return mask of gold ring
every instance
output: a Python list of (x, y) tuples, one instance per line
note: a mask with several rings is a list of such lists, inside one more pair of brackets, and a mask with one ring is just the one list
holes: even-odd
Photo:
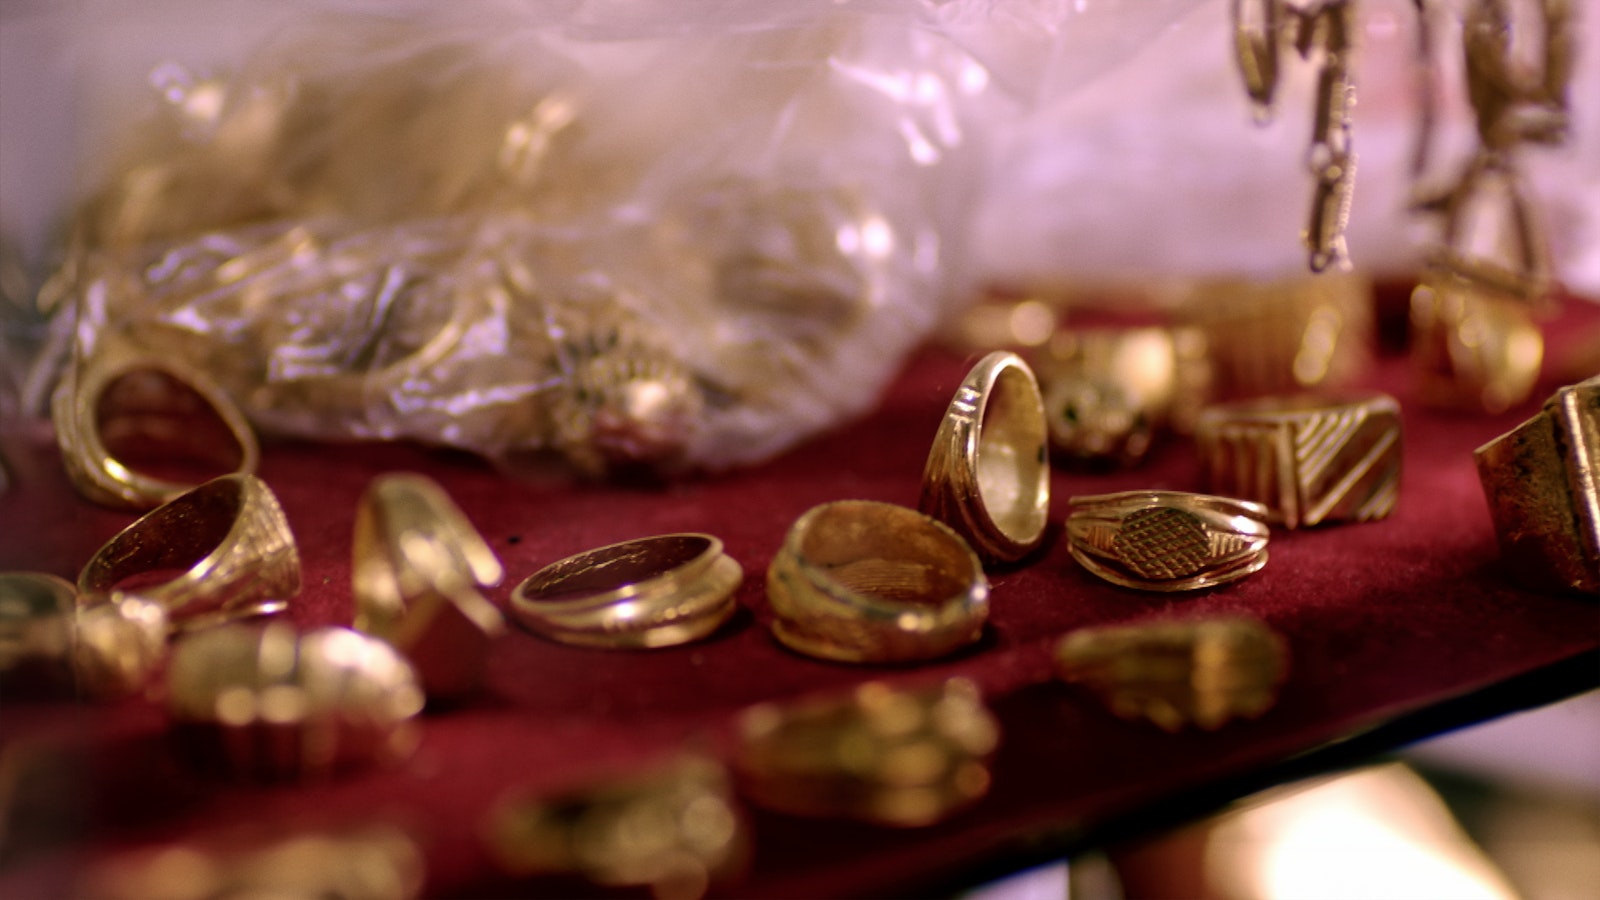
[(1260, 570), (1267, 563), (1269, 531), (1265, 521), (1268, 510), (1259, 503), (1187, 492), (1145, 490), (1075, 497), (1066, 524), (1069, 553), (1089, 571), (1111, 583), (1137, 589), (1157, 591), (1185, 591), (1226, 584)]
[(423, 707), (424, 696), (408, 663), (387, 643), (345, 628), (329, 627), (302, 635), (283, 622), (261, 626), (235, 625), (204, 630), (177, 641), (168, 672), (168, 704), (180, 743), (197, 765), (251, 778), (273, 779), (328, 775), (337, 770), (400, 758), (415, 746), (411, 721)]
[(776, 617), (772, 627), (775, 637), (793, 650), (815, 657), (843, 662), (901, 662), (937, 658), (979, 639), (989, 611), (989, 586), (980, 561), (960, 535), (940, 521), (908, 508), (876, 501), (848, 500), (821, 504), (796, 520), (768, 570), (767, 595)]
[(1538, 380), (1544, 355), (1544, 339), (1526, 304), (1496, 292), (1450, 271), (1430, 271), (1413, 291), (1410, 299), (1411, 363), (1417, 377), (1419, 396), (1430, 406), (1498, 414), (1528, 399)]
[(166, 613), (157, 603), (124, 593), (80, 608), (78, 590), (67, 580), (40, 572), (0, 573), (0, 674), (7, 690), (69, 687), (84, 696), (100, 700), (131, 696), (146, 685), (166, 652), (168, 632)]
[(77, 591), (71, 583), (57, 576), (34, 572), (0, 572), (0, 675), (8, 692), (33, 683), (52, 684), (65, 680), (68, 674), (65, 669), (73, 645), (72, 618), (76, 609)]
[(1535, 588), (1600, 594), (1600, 380), (1599, 376), (1556, 391), (1537, 415), (1475, 451), (1475, 459), (1503, 555), (1516, 576)]
[(556, 641), (579, 646), (620, 649), (654, 648), (681, 644), (708, 636), (732, 616), (736, 608), (733, 593), (744, 577), (740, 565), (724, 553), (722, 541), (708, 534), (682, 533), (636, 539), (580, 553), (545, 567), (519, 584), (512, 595), (512, 614), (530, 631)]
[(966, 377), (953, 398), (936, 435), (924, 470), (919, 508), (959, 532), (985, 560), (999, 562), (1016, 561), (1041, 544), (1048, 514), (1050, 485), (1044, 410), (1037, 379), (1024, 361), (1014, 353), (999, 350), (984, 357)]
[(1388, 516), (1397, 502), (1401, 467), (1401, 423), (1399, 405), (1392, 397), (1377, 393), (1340, 398), (1308, 395), (1273, 397), (1207, 407), (1197, 422), (1196, 438), (1205, 478), (1212, 493), (1259, 502), (1268, 508), (1270, 521), (1292, 528), (1330, 522), (1374, 520)]
[(581, 876), (598, 885), (648, 887), (654, 897), (702, 897), (709, 886), (736, 878), (748, 858), (749, 834), (723, 766), (709, 759), (689, 755), (601, 782), (543, 796), (511, 797), (500, 802), (490, 815), (485, 832), (491, 855), (504, 870), (517, 876), (570, 874)]
[[(147, 510), (171, 500), (196, 486), (136, 472), (107, 448), (107, 433), (152, 437), (171, 445), (181, 445), (183, 454), (192, 455), (202, 450), (185, 425), (174, 420), (175, 411), (192, 420), (198, 403), (208, 406), (228, 431), (235, 446), (223, 463), (236, 474), (254, 473), (259, 459), (259, 446), (248, 421), (225, 392), (202, 371), (185, 366), (172, 357), (144, 353), (119, 340), (104, 339), (79, 369), (70, 369), (52, 396), (52, 418), (64, 465), (73, 483), (86, 498), (99, 504)], [(176, 403), (189, 408), (173, 410)]]
[(1210, 396), (1211, 367), (1204, 337), (1197, 328), (1144, 326), (1084, 328), (1057, 332), (1036, 360), (1051, 442), (1056, 458), (1094, 464), (1133, 465), (1145, 456), (1157, 430), (1170, 426), (1185, 433), (1192, 432), (1194, 415)]
[(971, 680), (954, 679), (930, 688), (901, 689), (873, 681), (858, 687), (847, 696), (784, 704), (766, 703), (749, 708), (740, 717), (734, 767), (743, 793), (760, 805), (791, 814), (851, 818), (906, 828), (931, 824), (984, 796), (991, 782), (987, 762), (998, 741), (998, 726)]
[(352, 573), (356, 629), (389, 642), (407, 656), (430, 697), (461, 696), (480, 683), (490, 642), (505, 630), (502, 615), (479, 591), (500, 583), (504, 570), (491, 549), (443, 489), (424, 475), (388, 474), (373, 480), (358, 507), (354, 531)]
[[(121, 591), (159, 603), (177, 630), (189, 630), (241, 618), (280, 613), (301, 586), (300, 562), (294, 539), (275, 495), (266, 484), (253, 475), (235, 474), (214, 479), (145, 514), (102, 546), (79, 573), (78, 586), (82, 604)], [(184, 570), (178, 576), (151, 585), (138, 580), (172, 570)]]
[(109, 858), (97, 858), (80, 884), (82, 895), (100, 900), (147, 900), (154, 897), (325, 897), (412, 900), (422, 896), (426, 868), (424, 855), (416, 840), (398, 826), (379, 822), (323, 827), (308, 823), (300, 829), (277, 820), (213, 831), (148, 848), (120, 851)]
[(1287, 651), (1283, 639), (1260, 621), (1244, 617), (1219, 617), (1192, 621), (1169, 621), (1081, 629), (1070, 633), (1057, 644), (1055, 658), (1058, 674), (1065, 682), (1084, 685), (1097, 695), (1115, 715), (1127, 719), (1147, 719), (1165, 730), (1175, 732), (1190, 724), (1212, 731), (1235, 717), (1258, 717), (1273, 705), (1287, 669)]

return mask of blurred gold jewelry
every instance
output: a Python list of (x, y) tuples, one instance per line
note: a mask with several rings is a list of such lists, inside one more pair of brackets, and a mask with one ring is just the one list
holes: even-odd
[(1350, 383), (1370, 369), (1376, 342), (1372, 282), (1363, 275), (1349, 273), (1328, 273), (1259, 280), (1224, 278), (1194, 282), (1179, 313), (1180, 320), (1198, 331), (1210, 364), (1210, 396), (1223, 399), (1324, 388)]
[(919, 508), (961, 534), (985, 560), (997, 562), (1015, 562), (1041, 544), (1048, 514), (1050, 486), (1044, 410), (1037, 380), (1028, 365), (1015, 353), (997, 351), (984, 357), (967, 375), (951, 402), (935, 437), (924, 471)]
[(1477, 466), (1505, 560), (1518, 579), (1537, 589), (1600, 593), (1600, 380), (1600, 376), (1556, 391), (1538, 415), (1474, 451)]
[(168, 669), (169, 709), (177, 730), (198, 765), (215, 767), (245, 778), (276, 779), (325, 776), (342, 769), (377, 761), (392, 761), (410, 752), (416, 741), (410, 722), (421, 709), (425, 698), (408, 663), (387, 643), (345, 628), (325, 628), (302, 635), (283, 622), (261, 626), (235, 625), (204, 630), (178, 640)]
[[(300, 561), (294, 539), (275, 495), (267, 485), (253, 475), (233, 474), (214, 479), (145, 514), (101, 547), (80, 572), (77, 589), (85, 599), (107, 595), (119, 589), (161, 604), (175, 630), (190, 630), (243, 618), (282, 612), (301, 587)], [(121, 588), (124, 584), (173, 570), (184, 570), (179, 575), (157, 583)]]
[[(138, 473), (107, 449), (108, 430), (119, 429), (130, 434), (159, 437), (164, 443), (184, 443), (184, 453), (190, 455), (202, 450), (184, 430), (185, 423), (172, 421), (174, 398), (181, 398), (189, 408), (178, 411), (191, 419), (197, 410), (192, 398), (198, 398), (225, 426), (237, 451), (229, 453), (225, 465), (236, 473), (254, 473), (260, 452), (253, 430), (229, 396), (199, 369), (186, 366), (174, 356), (143, 353), (118, 339), (102, 338), (79, 367), (71, 367), (52, 397), (52, 417), (64, 464), (73, 483), (87, 499), (105, 505), (147, 510), (169, 501), (196, 486)], [(112, 390), (120, 392), (123, 408), (107, 407)]]
[(732, 616), (737, 606), (733, 596), (744, 575), (738, 563), (724, 553), (721, 540), (708, 534), (683, 533), (643, 538), (602, 547), (563, 559), (540, 570), (517, 586), (512, 596), (512, 614), (527, 629), (546, 638), (573, 645), (615, 649), (637, 649), (678, 645), (708, 636)]
[(1143, 327), (1070, 329), (1057, 332), (1034, 361), (1043, 389), (1043, 401), (1052, 447), (1058, 456), (1081, 462), (1129, 465), (1141, 460), (1149, 448), (1155, 430), (1170, 426), (1180, 431), (1192, 431), (1194, 416), (1209, 398), (1211, 374), (1205, 338), (1198, 328)]
[(685, 757), (647, 771), (557, 794), (505, 800), (491, 815), (485, 833), (491, 854), (505, 870), (515, 875), (574, 874), (606, 887), (648, 887), (654, 896), (666, 900), (695, 900), (712, 885), (732, 878), (742, 870), (748, 854), (747, 828), (722, 767), (709, 759)]
[(1265, 122), (1271, 119), (1274, 98), (1279, 79), (1280, 15), (1280, 0), (1230, 0), (1230, 14), (1234, 31), (1235, 60), (1258, 122)]
[(939, 686), (904, 689), (877, 682), (864, 683), (845, 697), (782, 704), (765, 703), (749, 708), (740, 717), (734, 766), (743, 793), (763, 806), (791, 814), (851, 818), (892, 826), (913, 827), (931, 824), (980, 799), (988, 791), (990, 775), (987, 763), (998, 742), (998, 726), (971, 680), (952, 679)]
[(430, 697), (460, 696), (480, 684), (491, 641), (505, 630), (502, 615), (479, 591), (499, 583), (504, 574), (500, 562), (470, 522), (439, 485), (422, 475), (389, 473), (372, 481), (358, 508), (353, 541), (353, 589), (356, 608), (354, 628), (390, 642), (409, 659)]
[(412, 900), (420, 895), (424, 882), (424, 856), (414, 840), (402, 830), (386, 824), (328, 830), (242, 832), (124, 853), (93, 865), (76, 895), (89, 900), (147, 900), (158, 897), (174, 900), (215, 900), (226, 897), (335, 898), (342, 900)]
[(73, 647), (72, 617), (76, 610), (77, 592), (70, 582), (51, 574), (32, 572), (0, 572), (0, 672), (8, 693), (29, 682), (58, 682), (68, 677), (65, 667)]
[(1327, 522), (1364, 521), (1387, 517), (1397, 502), (1401, 467), (1401, 426), (1399, 404), (1390, 396), (1375, 393), (1342, 397), (1311, 395), (1272, 397), (1210, 407), (1202, 412), (1195, 435), (1208, 488), (1215, 493), (1261, 503), (1269, 510), (1269, 521), (1294, 528)]
[(1171, 733), (1190, 725), (1212, 731), (1233, 718), (1259, 716), (1272, 706), (1287, 669), (1287, 652), (1283, 639), (1257, 619), (1236, 617), (1077, 629), (1057, 644), (1055, 659), (1059, 676), (1068, 683), (1081, 684), (1093, 691), (1115, 715), (1127, 719), (1146, 719)]
[(795, 651), (819, 658), (847, 662), (903, 662), (938, 658), (979, 639), (989, 612), (989, 585), (977, 556), (957, 533), (939, 521), (909, 508), (874, 501), (846, 500), (822, 504), (806, 512), (794, 523), (768, 570), (767, 595), (776, 618), (771, 627), (776, 638)]
[(168, 632), (166, 613), (157, 603), (136, 596), (118, 593), (80, 608), (78, 590), (68, 581), (46, 573), (0, 573), (0, 673), (9, 691), (33, 681), (45, 689), (69, 686), (81, 695), (97, 699), (112, 699), (130, 695), (143, 688), (166, 653)]
[(1411, 293), (1411, 360), (1421, 399), (1429, 405), (1497, 414), (1526, 401), (1537, 383), (1544, 354), (1544, 339), (1524, 303), (1477, 286), (1462, 277), (1433, 269)]
[(1193, 493), (1148, 490), (1075, 497), (1066, 524), (1069, 549), (1073, 557), (1090, 572), (1114, 584), (1137, 589), (1159, 591), (1192, 590), (1226, 584), (1260, 570), (1268, 561), (1267, 509), (1259, 503)]

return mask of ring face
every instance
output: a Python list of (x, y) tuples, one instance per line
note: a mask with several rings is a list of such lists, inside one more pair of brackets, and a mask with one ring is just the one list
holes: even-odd
[(559, 642), (580, 646), (619, 649), (664, 647), (694, 641), (712, 633), (733, 615), (736, 605), (733, 595), (743, 578), (742, 567), (724, 553), (722, 541), (708, 534), (684, 533), (643, 538), (591, 550), (548, 565), (519, 584), (512, 596), (512, 614), (530, 631)]
[(1522, 581), (1537, 588), (1600, 594), (1600, 376), (1556, 391), (1538, 415), (1475, 451), (1476, 463), (1505, 561)]
[(100, 548), (79, 574), (80, 604), (111, 594), (129, 581), (167, 570), (183, 569), (180, 575), (155, 584), (140, 584), (122, 591), (160, 604), (176, 630), (192, 630), (225, 621), (281, 612), (301, 587), (301, 571), (297, 548), (282, 509), (270, 488), (254, 475), (235, 474), (214, 479), (145, 514)]
[(1270, 521), (1292, 528), (1326, 523), (1375, 520), (1389, 515), (1397, 502), (1401, 467), (1401, 423), (1398, 402), (1385, 394), (1373, 394), (1343, 399), (1295, 395), (1213, 406), (1203, 411), (1197, 424), (1196, 439), (1208, 488), (1215, 493), (1258, 502), (1268, 507)]
[(776, 618), (771, 629), (778, 640), (795, 651), (827, 660), (850, 662), (902, 662), (937, 658), (979, 639), (989, 608), (989, 586), (980, 561), (963, 539), (947, 525), (914, 510), (888, 503), (855, 500), (824, 503), (798, 518), (768, 570), (767, 595)]
[(1258, 503), (1208, 495), (1171, 491), (1134, 491), (1070, 498), (1073, 509), (1065, 522), (1070, 554), (1091, 573), (1120, 586), (1152, 591), (1181, 591), (1211, 587), (1232, 582), (1261, 569), (1268, 562), (1266, 509)]
[(481, 682), (490, 642), (505, 630), (502, 615), (479, 591), (499, 583), (504, 571), (491, 549), (441, 487), (424, 476), (404, 473), (381, 476), (371, 483), (358, 508), (353, 541), (352, 580), (356, 612), (354, 628), (389, 642), (409, 658), (430, 697), (462, 696)]
[(984, 560), (1013, 562), (1038, 547), (1043, 538), (1049, 506), (1049, 473), (1044, 405), (1036, 377), (1024, 361), (1014, 353), (999, 351), (984, 357), (969, 373), (953, 399), (935, 437), (924, 471), (919, 509), (950, 526), (970, 542)]
[[(165, 378), (196, 396), (220, 419), (237, 446), (237, 456), (229, 462), (236, 474), (253, 474), (259, 462), (259, 444), (246, 418), (224, 391), (200, 370), (188, 368), (171, 358), (142, 353), (115, 340), (103, 340), (79, 370), (70, 370), (52, 396), (52, 419), (64, 464), (74, 484), (87, 499), (105, 505), (146, 510), (170, 501), (197, 486), (163, 479), (134, 471), (107, 448), (103, 429), (107, 423), (103, 403), (115, 386), (134, 378), (132, 406), (139, 407), (156, 395), (173, 393), (171, 383), (164, 388), (158, 382)], [(139, 412), (148, 414), (150, 410), (133, 409), (135, 421)]]

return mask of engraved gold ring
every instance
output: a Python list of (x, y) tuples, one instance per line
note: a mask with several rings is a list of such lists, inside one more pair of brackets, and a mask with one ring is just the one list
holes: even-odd
[(958, 533), (939, 521), (909, 508), (875, 501), (847, 500), (827, 503), (809, 510), (795, 522), (768, 570), (767, 595), (776, 618), (772, 626), (775, 637), (793, 650), (818, 658), (848, 662), (901, 662), (937, 658), (979, 639), (989, 611), (989, 585), (976, 555)]
[(1278, 396), (1213, 406), (1203, 410), (1197, 424), (1196, 439), (1209, 491), (1261, 503), (1268, 508), (1270, 522), (1292, 528), (1326, 523), (1375, 520), (1389, 515), (1397, 502), (1402, 461), (1400, 407), (1389, 395), (1375, 393), (1340, 397), (1311, 394)]
[(1095, 575), (1120, 586), (1156, 591), (1181, 591), (1211, 587), (1232, 582), (1261, 569), (1268, 562), (1266, 509), (1258, 503), (1208, 495), (1171, 491), (1131, 491), (1071, 498), (1072, 510), (1066, 521), (1068, 548), (1073, 558)]
[(724, 553), (722, 541), (708, 534), (682, 533), (636, 539), (584, 552), (546, 566), (519, 584), (512, 596), (512, 614), (530, 631), (558, 642), (589, 647), (635, 649), (677, 645), (708, 636), (737, 609), (733, 594), (744, 576), (738, 563)]
[(1011, 563), (1032, 551), (1042, 542), (1048, 513), (1050, 491), (1046, 425), (1040, 388), (1031, 368), (1015, 353), (999, 351), (987, 355), (972, 369), (958, 389), (937, 432), (925, 466), (919, 508), (960, 533), (985, 560)]
[(176, 630), (190, 630), (232, 620), (281, 612), (301, 587), (301, 571), (297, 547), (277, 498), (266, 484), (252, 475), (234, 474), (214, 479), (145, 514), (102, 546), (79, 573), (80, 603), (88, 604), (116, 594), (131, 594), (160, 604)]

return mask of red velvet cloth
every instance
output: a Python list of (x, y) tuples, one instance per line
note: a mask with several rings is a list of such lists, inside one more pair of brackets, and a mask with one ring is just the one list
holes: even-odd
[[(1197, 489), (1197, 466), (1188, 443), (1168, 439), (1140, 469), (1103, 475), (1056, 471), (1050, 540), (1038, 558), (993, 575), (993, 616), (982, 643), (954, 658), (919, 667), (861, 667), (823, 663), (786, 652), (769, 634), (763, 574), (791, 522), (816, 503), (853, 496), (915, 505), (928, 444), (969, 361), (929, 350), (913, 359), (874, 413), (760, 467), (651, 487), (512, 481), (476, 460), (409, 446), (275, 444), (266, 449), (260, 473), (280, 496), (300, 545), (306, 585), (291, 614), (299, 624), (349, 623), (351, 530), (357, 501), (372, 476), (401, 469), (428, 473), (446, 487), (504, 561), (509, 577), (490, 597), (503, 604), (516, 582), (556, 558), (608, 543), (667, 531), (705, 531), (719, 536), (746, 572), (735, 619), (706, 642), (646, 652), (616, 652), (559, 646), (513, 628), (491, 651), (486, 692), (456, 708), (426, 713), (419, 751), (404, 765), (309, 785), (250, 787), (191, 777), (173, 760), (159, 705), (141, 699), (105, 709), (2, 700), (4, 744), (50, 748), (67, 786), (30, 785), (52, 808), (21, 807), (36, 832), (11, 853), (0, 894), (68, 893), (82, 862), (112, 851), (273, 820), (339, 823), (379, 817), (409, 826), (426, 848), (430, 896), (492, 896), (571, 890), (571, 885), (516, 881), (496, 872), (480, 845), (482, 817), (504, 792), (563, 788), (670, 753), (691, 740), (725, 753), (733, 717), (749, 703), (847, 687), (870, 677), (919, 682), (962, 673), (982, 684), (1004, 728), (992, 792), (975, 807), (938, 826), (910, 831), (755, 813), (753, 868), (725, 892), (747, 896), (877, 895), (935, 889), (993, 862), (1027, 859), (1239, 793), (1309, 752), (1416, 714), (1448, 707), (1445, 725), (1600, 683), (1600, 612), (1591, 598), (1534, 594), (1513, 584), (1502, 570), (1471, 450), (1523, 420), (1555, 385), (1524, 407), (1496, 417), (1443, 414), (1413, 405), (1404, 360), (1391, 358), (1372, 373), (1371, 384), (1395, 394), (1405, 407), (1403, 486), (1396, 514), (1381, 522), (1273, 533), (1266, 569), (1228, 587), (1179, 596), (1142, 593), (1101, 583), (1070, 560), (1059, 533), (1070, 495), (1138, 488)], [(1176, 735), (1113, 718), (1091, 696), (1052, 680), (1051, 649), (1060, 635), (1082, 626), (1226, 612), (1258, 615), (1287, 638), (1293, 659), (1278, 705), (1258, 720)], [(13, 432), (6, 447), (15, 485), (0, 501), (0, 570), (40, 569), (71, 577), (100, 544), (132, 519), (76, 500), (51, 449)], [(1560, 672), (1556, 685), (1500, 697), (1484, 708), (1448, 705), (1464, 695), (1544, 672)], [(1563, 319), (1596, 325), (1596, 308)]]

